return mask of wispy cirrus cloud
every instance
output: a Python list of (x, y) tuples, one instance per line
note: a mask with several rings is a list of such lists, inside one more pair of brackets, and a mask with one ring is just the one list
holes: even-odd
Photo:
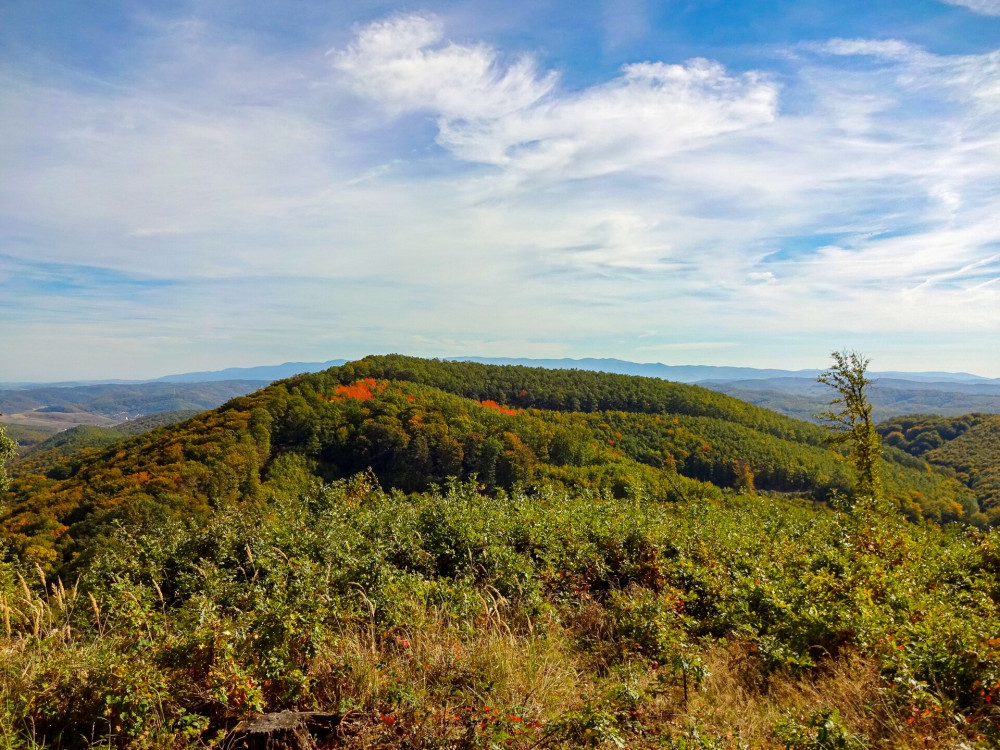
[(1000, 0), (941, 0), (944, 2), (951, 5), (963, 7), (975, 13), (990, 16), (1000, 16)]
[[(541, 57), (470, 38), (454, 39), (445, 19), (412, 13), (361, 25), (334, 47), (274, 51), (195, 21), (156, 26), (129, 77), (111, 81), (8, 64), (0, 71), (0, 170), (0, 236), (3, 242), (0, 294), (21, 323), (7, 345), (26, 346), (63, 322), (74, 334), (56, 337), (69, 353), (89, 324), (106, 360), (115, 357), (113, 329), (143, 361), (190, 351), (230, 357), (218, 365), (258, 363), (235, 355), (252, 345), (302, 360), (393, 349), (422, 353), (611, 355), (655, 350), (693, 358), (718, 347), (722, 361), (798, 365), (781, 347), (789, 340), (819, 356), (857, 335), (903, 337), (916, 328), (950, 358), (958, 341), (989, 367), (1000, 367), (986, 334), (1000, 326), (1000, 93), (1000, 53), (938, 55), (904, 40), (846, 38), (789, 46), (745, 71), (703, 58), (630, 60), (610, 74), (573, 87)], [(74, 263), (88, 265), (73, 296), (40, 285), (62, 283)]]
[(528, 56), (521, 56), (507, 64), (502, 63), (498, 52), (486, 44), (463, 45), (446, 41), (444, 24), (434, 16), (410, 15), (373, 23), (359, 30), (354, 41), (345, 49), (328, 52), (334, 67), (346, 76), (360, 94), (375, 99), (391, 112), (420, 111), (433, 112), (444, 121), (496, 120), (533, 106), (552, 89), (558, 77), (552, 72), (540, 74), (534, 61)]

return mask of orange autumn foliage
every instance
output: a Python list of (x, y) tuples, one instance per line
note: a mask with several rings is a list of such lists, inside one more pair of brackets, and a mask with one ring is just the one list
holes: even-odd
[(347, 385), (337, 385), (334, 395), (327, 399), (331, 401), (337, 401), (347, 398), (359, 400), (370, 400), (374, 398), (376, 393), (381, 393), (386, 387), (386, 383), (380, 383), (372, 378), (366, 378)]
[(487, 408), (509, 415), (513, 415), (518, 414), (521, 410), (511, 408), (499, 405), (496, 401), (490, 400), (486, 400), (482, 401), (478, 401), (479, 404)]

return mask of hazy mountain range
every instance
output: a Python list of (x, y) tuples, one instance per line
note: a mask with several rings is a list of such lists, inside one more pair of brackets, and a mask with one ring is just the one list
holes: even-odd
[(227, 368), (223, 370), (192, 372), (169, 375), (150, 380), (136, 380), (116, 379), (77, 381), (39, 382), (0, 382), (0, 390), (15, 390), (36, 389), (41, 387), (60, 388), (100, 385), (130, 385), (146, 383), (187, 383), (229, 381), (262, 381), (268, 383), (303, 373), (317, 371), (344, 364), (347, 360), (337, 359), (325, 362), (288, 362), (278, 365)]
[[(638, 375), (688, 383), (719, 382), (750, 380), (772, 380), (777, 378), (814, 381), (823, 370), (819, 369), (790, 370), (696, 365), (667, 365), (659, 363), (637, 363), (612, 358), (554, 359), (463, 357), (446, 357), (450, 360), (479, 362), (486, 364), (518, 365), (556, 369), (572, 368), (621, 374)], [(872, 378), (890, 378), (926, 382), (941, 381), (967, 383), (985, 383), (1000, 386), (1000, 379), (991, 379), (967, 373), (885, 371), (872, 373)]]
[[(768, 381), (768, 386), (784, 390), (790, 380), (815, 382), (822, 369), (786, 370), (782, 369), (697, 365), (668, 365), (660, 363), (640, 363), (611, 358), (517, 358), (466, 356), (441, 357), (446, 360), (560, 369), (577, 369), (653, 377), (684, 383), (712, 383), (750, 381)], [(59, 387), (105, 384), (132, 384), (150, 382), (164, 382), (183, 383), (246, 380), (271, 382), (303, 373), (319, 371), (346, 363), (347, 359), (334, 359), (324, 362), (287, 362), (282, 364), (250, 367), (235, 367), (214, 371), (201, 371), (173, 374), (146, 381), (114, 379), (95, 381), (27, 382), (0, 382), (0, 390), (35, 388), (42, 386)], [(933, 383), (955, 384), (960, 383), (1000, 386), (1000, 378), (992, 379), (968, 373), (881, 371), (872, 373), (873, 378), (925, 384), (919, 387), (934, 390)]]
[[(6, 424), (51, 433), (78, 425), (114, 425), (146, 415), (178, 410), (209, 409), (278, 380), (343, 364), (346, 360), (336, 359), (323, 362), (291, 362), (275, 365), (173, 374), (149, 381), (66, 382), (43, 384), (17, 383), (0, 384), (0, 411)], [(828, 408), (831, 391), (815, 380), (821, 369), (789, 370), (631, 362), (612, 358), (557, 359), (466, 357), (443, 358), (448, 360), (557, 369), (575, 369), (652, 377), (671, 381), (697, 384), (799, 419), (814, 420), (816, 414)], [(973, 413), (1000, 413), (1000, 381), (965, 373), (887, 371), (871, 373), (874, 381), (870, 396), (877, 420), (908, 414), (938, 414), (946, 416)], [(26, 445), (40, 436), (19, 435)]]

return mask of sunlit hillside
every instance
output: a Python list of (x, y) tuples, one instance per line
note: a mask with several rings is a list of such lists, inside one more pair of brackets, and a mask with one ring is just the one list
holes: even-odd
[[(8, 748), (191, 748), (244, 743), (252, 717), (284, 710), (322, 712), (321, 747), (408, 748), (739, 748), (990, 747), (999, 740), (996, 700), (1000, 698), (1000, 538), (967, 524), (988, 522), (961, 477), (935, 474), (921, 458), (892, 448), (883, 466), (891, 502), (880, 506), (852, 496), (854, 477), (843, 456), (826, 446), (822, 429), (695, 387), (626, 376), (373, 357), (315, 374), (296, 377), (176, 424), (102, 446), (81, 431), (19, 463), (3, 517), (0, 571), (0, 726)], [(943, 531), (926, 517), (954, 522)]]
[[(100, 529), (134, 513), (205, 514), (223, 503), (296, 492), (369, 469), (385, 487), (419, 492), (452, 479), (474, 479), (488, 490), (553, 485), (573, 491), (607, 492), (618, 498), (641, 494), (655, 501), (723, 496), (724, 491), (762, 491), (791, 494), (822, 501), (850, 495), (853, 482), (850, 466), (826, 444), (824, 430), (704, 389), (652, 379), (590, 372), (491, 366), (390, 356), (374, 357), (279, 383), (186, 421), (123, 441), (62, 455), (57, 450), (29, 458), (18, 468), (2, 522), (10, 544), (50, 570), (69, 560)], [(928, 471), (925, 463), (900, 451), (889, 451), (885, 470), (889, 495), (909, 517), (988, 524), (970, 489), (955, 479)]]

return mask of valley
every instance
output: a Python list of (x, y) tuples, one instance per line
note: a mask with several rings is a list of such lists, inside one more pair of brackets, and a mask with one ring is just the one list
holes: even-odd
[(10, 432), (24, 448), (34, 445), (51, 435), (77, 426), (106, 427), (122, 426), (152, 414), (182, 410), (199, 411), (215, 407), (233, 397), (246, 394), (266, 385), (270, 381), (240, 380), (189, 382), (108, 383), (70, 386), (32, 386), (13, 389), (0, 389), (0, 422), (13, 428)]

